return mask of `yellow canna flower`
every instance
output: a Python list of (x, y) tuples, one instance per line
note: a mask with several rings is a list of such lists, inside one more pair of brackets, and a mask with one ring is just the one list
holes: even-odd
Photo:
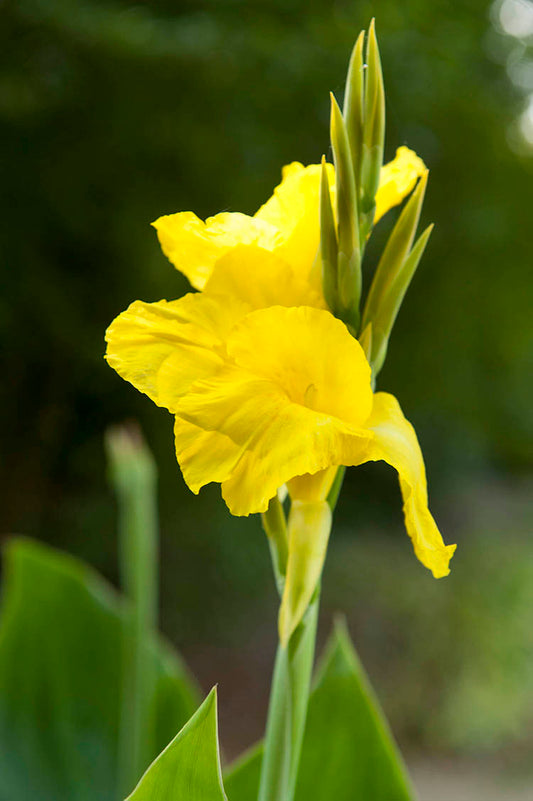
[[(304, 304), (313, 291), (295, 275), (285, 276), (288, 305), (268, 305), (257, 288), (256, 277), (285, 267), (255, 244), (226, 255), (226, 263), (217, 264), (204, 293), (188, 295), (176, 301), (147, 304), (137, 301), (111, 324), (107, 332), (107, 361), (121, 376), (175, 414), (176, 455), (186, 482), (195, 494), (207, 483), (221, 482), (223, 498), (234, 515), (264, 512), (279, 488), (287, 483), (294, 502), (302, 504), (302, 519), (309, 515), (324, 522), (324, 501), (336, 467), (383, 459), (398, 471), (403, 498), (406, 527), (418, 559), (438, 577), (446, 575), (455, 546), (446, 546), (428, 509), (424, 463), (414, 429), (405, 418), (396, 399), (388, 393), (372, 393), (370, 367), (359, 343), (351, 336), (344, 324), (325, 309)], [(226, 283), (231, 275), (238, 288), (237, 295), (221, 294), (217, 282)], [(320, 555), (302, 555), (312, 570)], [(329, 528), (322, 522), (318, 528), (324, 532), (324, 549)], [(303, 529), (296, 527), (296, 538)]]
[[(312, 269), (319, 243), (319, 193), (321, 165), (304, 166), (296, 161), (282, 169), (282, 182), (275, 188), (273, 196), (251, 217), (240, 213), (222, 213), (203, 221), (190, 211), (163, 216), (154, 222), (163, 252), (175, 267), (186, 275), (193, 287), (203, 290), (215, 264), (237, 245), (254, 245), (272, 253), (291, 267), (303, 281), (311, 281)], [(399, 204), (413, 189), (417, 180), (425, 171), (424, 163), (414, 152), (405, 147), (400, 147), (394, 160), (383, 166), (376, 201), (375, 223), (392, 207)], [(335, 177), (333, 165), (327, 164), (330, 192), (334, 192)]]

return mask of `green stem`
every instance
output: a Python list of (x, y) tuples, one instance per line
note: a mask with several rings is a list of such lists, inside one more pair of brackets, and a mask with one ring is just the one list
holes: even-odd
[[(314, 656), (320, 594), (320, 586), (318, 586), (301, 622), (292, 635), (286, 648), (278, 645), (272, 683), (263, 754), (258, 801), (293, 801), (295, 791), (306, 720)], [(268, 537), (279, 592), (282, 596), (287, 564), (288, 552), (287, 526), (282, 505), (277, 496), (271, 502), (266, 513), (262, 516), (264, 529)], [(333, 513), (335, 508), (345, 475), (345, 467), (339, 467), (327, 499)]]
[(317, 591), (313, 600), (307, 610), (302, 621), (293, 634), (286, 649), (279, 644), (275, 664), (267, 723), (259, 793), (259, 801), (293, 801), (304, 733), (315, 645), (319, 600), (319, 595)]
[(117, 797), (122, 799), (132, 790), (147, 766), (150, 756), (147, 738), (149, 732), (150, 710), (154, 686), (153, 664), (150, 655), (149, 643), (157, 626), (158, 583), (157, 566), (158, 534), (156, 499), (156, 471), (151, 455), (137, 430), (129, 428), (121, 428), (110, 432), (107, 439), (112, 481), (117, 494), (119, 510), (119, 560), (121, 583), (127, 599), (129, 612), (124, 630), (123, 655), (123, 674), (119, 739), (119, 759)]

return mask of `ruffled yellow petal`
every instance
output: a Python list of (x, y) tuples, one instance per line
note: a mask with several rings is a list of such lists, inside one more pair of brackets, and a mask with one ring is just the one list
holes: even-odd
[(236, 464), (243, 452), (243, 448), (237, 445), (228, 437), (216, 431), (206, 431), (183, 419), (176, 417), (174, 429), (176, 453), (185, 482), (196, 495), (207, 482), (223, 482), (229, 478)]
[(404, 506), (405, 523), (417, 557), (433, 574), (436, 579), (449, 574), (449, 562), (453, 555), (457, 545), (445, 545), (435, 522), (429, 511), (425, 468), (421, 451), (414, 429), (404, 416), (396, 398), (388, 393), (378, 392), (374, 397), (374, 405), (368, 424), (375, 436), (370, 445), (367, 460), (384, 460), (398, 471)]
[(374, 220), (374, 224), (391, 208), (401, 203), (406, 196), (413, 190), (417, 181), (426, 171), (426, 166), (420, 157), (413, 151), (403, 146), (397, 149), (395, 158), (390, 162), (384, 165), (381, 170), (379, 187), (376, 196), (376, 210)]
[(198, 294), (189, 294), (176, 301), (151, 303), (136, 301), (113, 321), (106, 333), (107, 348), (106, 359), (121, 377), (133, 384), (138, 390), (146, 394), (157, 404), (173, 411), (177, 400), (189, 387), (191, 383), (217, 370), (224, 364), (225, 354), (224, 340), (233, 326), (249, 309), (236, 299), (226, 297), (222, 303), (216, 298)]
[[(285, 484), (294, 476), (321, 471), (333, 464), (343, 464), (355, 447), (356, 440), (361, 451), (365, 448), (371, 435), (367, 430), (344, 424), (336, 418), (311, 411), (299, 405), (280, 402), (277, 411), (272, 407), (266, 408), (262, 426), (243, 454), (231, 475), (222, 485), (222, 495), (233, 515), (244, 515), (266, 511), (270, 499), (275, 496), (277, 489)], [(267, 398), (263, 396), (258, 396), (258, 402), (264, 405)]]
[(272, 250), (282, 241), (278, 231), (266, 221), (238, 213), (221, 213), (202, 222), (193, 212), (182, 212), (161, 217), (152, 224), (156, 229), (162, 250), (173, 265), (186, 276), (195, 288), (202, 290), (206, 283), (217, 260), (235, 246), (241, 244), (255, 244), (268, 250)]
[(311, 502), (325, 501), (327, 498), (335, 480), (338, 469), (338, 465), (327, 468), (314, 474), (307, 474), (295, 477), (290, 480), (287, 485), (288, 492), (292, 500)]
[(238, 245), (219, 259), (214, 267), (211, 275), (206, 284), (204, 292), (208, 294), (229, 295), (240, 300), (250, 308), (255, 310), (277, 305), (288, 306), (312, 306), (325, 309), (325, 303), (321, 293), (297, 275), (287, 263), (274, 253), (268, 251), (256, 245)]
[[(282, 182), (275, 188), (273, 196), (258, 210), (255, 217), (272, 225), (282, 234), (282, 241), (276, 249), (277, 254), (289, 264), (302, 279), (308, 280), (319, 245), (319, 194), (321, 165), (304, 166), (297, 161), (283, 168), (282, 175)], [(332, 191), (334, 184), (334, 166), (327, 164), (328, 174)]]
[[(360, 347), (341, 322), (325, 311), (309, 308), (289, 308), (274, 307), (250, 313), (233, 330), (226, 343), (228, 356), (234, 362), (208, 378), (195, 383), (177, 405), (177, 415), (205, 431), (222, 433), (243, 450), (231, 474), (222, 484), (223, 496), (233, 514), (242, 515), (264, 511), (279, 487), (295, 476), (317, 472), (332, 465), (345, 464), (359, 442), (359, 450), (364, 450), (372, 433), (362, 428), (371, 410), (370, 370)], [(215, 481), (216, 466), (205, 462), (202, 483)]]

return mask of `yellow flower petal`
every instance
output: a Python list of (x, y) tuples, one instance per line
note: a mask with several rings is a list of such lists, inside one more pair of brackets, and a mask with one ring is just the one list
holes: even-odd
[(255, 310), (277, 305), (288, 306), (312, 306), (324, 309), (325, 303), (321, 293), (311, 287), (309, 283), (297, 276), (289, 265), (275, 254), (255, 245), (238, 245), (218, 260), (206, 284), (204, 292), (208, 294), (229, 295), (240, 300), (250, 308)]
[(449, 562), (453, 555), (457, 545), (445, 545), (435, 522), (428, 509), (427, 489), (425, 468), (421, 451), (414, 429), (404, 416), (396, 398), (388, 393), (378, 392), (374, 397), (374, 406), (368, 424), (375, 436), (371, 442), (368, 456), (369, 460), (384, 460), (398, 471), (404, 506), (405, 523), (417, 557), (433, 574), (436, 579), (449, 574)]
[(191, 212), (182, 212), (161, 217), (153, 223), (163, 251), (172, 264), (189, 279), (190, 283), (197, 289), (203, 289), (217, 260), (235, 246), (241, 244), (255, 244), (268, 250), (272, 250), (282, 241), (279, 232), (267, 222), (239, 213), (220, 213), (204, 222)]
[(222, 495), (233, 515), (246, 515), (266, 511), (269, 502), (279, 488), (295, 476), (321, 471), (332, 465), (344, 464), (356, 447), (361, 451), (367, 447), (371, 433), (364, 429), (344, 424), (336, 418), (314, 412), (296, 404), (280, 403), (277, 409), (271, 407), (265, 408), (266, 397), (258, 394), (257, 401), (263, 405), (264, 417), (261, 423), (262, 427), (243, 453), (232, 474), (222, 485)]
[(401, 203), (406, 196), (413, 190), (417, 181), (426, 171), (426, 166), (420, 157), (413, 151), (403, 146), (397, 149), (395, 158), (390, 162), (384, 165), (381, 170), (379, 187), (376, 196), (376, 210), (374, 220), (374, 224), (391, 208)]
[(327, 468), (314, 474), (307, 474), (295, 477), (290, 480), (287, 485), (287, 489), (292, 500), (296, 500), (309, 502), (322, 501), (326, 500), (332, 487), (336, 477), (338, 469), (337, 465)]
[(236, 464), (243, 452), (243, 448), (237, 445), (228, 437), (216, 431), (206, 431), (183, 419), (176, 417), (174, 429), (176, 453), (185, 482), (196, 495), (207, 482), (223, 482), (229, 478)]
[(224, 362), (225, 353), (224, 340), (234, 323), (249, 310), (236, 299), (228, 298), (221, 302), (214, 298), (199, 294), (189, 294), (176, 301), (151, 303), (136, 301), (113, 321), (106, 333), (107, 348), (106, 359), (121, 377), (133, 384), (138, 390), (148, 395), (155, 403), (172, 411), (179, 396), (186, 392), (192, 382), (220, 368)]
[(272, 307), (252, 313), (233, 329), (227, 343), (227, 353), (240, 366), (281, 386), (290, 400), (315, 411), (335, 416), (352, 425), (362, 426), (370, 413), (372, 404), (372, 392), (370, 386), (371, 371), (361, 346), (349, 333), (345, 325), (327, 311), (305, 307), (293, 308)]
[[(359, 345), (349, 334), (344, 324), (325, 311), (309, 308), (289, 308), (273, 307), (248, 314), (233, 330), (226, 343), (228, 355), (236, 363), (225, 367), (209, 378), (196, 382), (178, 404), (177, 412), (180, 417), (206, 431), (221, 433), (244, 450), (232, 473), (222, 484), (223, 496), (233, 514), (242, 515), (264, 511), (279, 487), (295, 476), (317, 472), (333, 465), (346, 464), (358, 443), (361, 452), (373, 434), (362, 427), (371, 411), (370, 370)], [(215, 467), (206, 462), (202, 483), (217, 480), (214, 476)]]
[[(321, 166), (316, 164), (307, 166), (295, 162), (283, 168), (282, 181), (275, 189), (272, 197), (258, 210), (255, 217), (274, 226), (282, 234), (282, 242), (276, 249), (277, 254), (287, 262), (303, 280), (308, 280), (319, 245), (319, 194)], [(327, 168), (331, 187), (334, 187), (334, 166), (328, 163)]]

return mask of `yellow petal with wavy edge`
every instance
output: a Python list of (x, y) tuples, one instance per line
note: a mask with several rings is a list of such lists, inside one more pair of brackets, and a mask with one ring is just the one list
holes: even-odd
[(306, 502), (295, 500), (291, 506), (288, 527), (288, 556), (287, 571), (279, 616), (279, 634), (282, 647), (286, 646), (292, 634), (300, 622), (311, 600), (323, 569), (332, 521), (332, 514), (328, 503), (324, 501)]
[(223, 303), (214, 297), (198, 294), (189, 294), (176, 301), (149, 303), (136, 301), (113, 321), (106, 333), (107, 348), (106, 359), (121, 377), (133, 384), (138, 390), (146, 394), (157, 404), (173, 411), (177, 400), (189, 387), (191, 383), (217, 370), (225, 363), (225, 339), (237, 320), (241, 319), (250, 309), (237, 299), (225, 297)]
[(457, 545), (445, 545), (435, 522), (428, 508), (427, 488), (424, 461), (414, 429), (404, 416), (399, 404), (394, 396), (380, 391), (374, 395), (374, 405), (368, 424), (375, 435), (370, 445), (368, 460), (384, 460), (398, 471), (404, 506), (405, 523), (417, 557), (433, 574), (436, 579), (449, 574), (449, 562), (453, 555)]
[(288, 264), (277, 255), (256, 245), (238, 245), (218, 260), (203, 292), (208, 294), (229, 295), (240, 300), (254, 310), (274, 306), (312, 306), (318, 308), (325, 308), (325, 302), (321, 293), (297, 275)]
[(287, 490), (292, 500), (296, 500), (310, 502), (322, 501), (326, 500), (333, 485), (337, 474), (338, 466), (333, 466), (314, 474), (307, 474), (295, 477), (287, 483)]
[(209, 481), (222, 482), (229, 478), (243, 452), (243, 448), (237, 445), (228, 437), (216, 431), (206, 431), (183, 419), (176, 417), (174, 429), (176, 452), (179, 464), (185, 481), (191, 490), (196, 494), (207, 483), (206, 476), (210, 476)]
[(384, 165), (381, 170), (379, 187), (376, 196), (376, 208), (374, 220), (374, 225), (388, 211), (393, 207), (401, 203), (406, 196), (413, 190), (418, 179), (428, 170), (421, 158), (413, 151), (404, 146), (397, 149), (395, 158), (390, 162)]
[[(298, 161), (284, 167), (282, 171), (282, 182), (275, 188), (273, 196), (258, 210), (255, 217), (270, 224), (282, 233), (282, 242), (276, 249), (277, 254), (287, 262), (303, 280), (308, 280), (319, 245), (319, 196), (321, 165), (315, 164), (304, 167)], [(335, 181), (333, 165), (328, 164), (327, 169), (330, 186), (333, 193)]]
[(162, 250), (172, 264), (188, 278), (193, 287), (202, 290), (211, 274), (216, 261), (238, 244), (255, 244), (268, 250), (272, 250), (281, 243), (280, 233), (268, 222), (240, 213), (221, 213), (209, 218), (204, 222), (191, 212), (182, 212), (160, 217), (154, 223)]
[[(349, 334), (344, 324), (325, 311), (305, 307), (295, 308), (274, 307), (250, 313), (233, 329), (226, 343), (228, 357), (235, 361), (207, 379), (196, 382), (177, 406), (178, 415), (204, 431), (222, 433), (243, 450), (230, 477), (222, 483), (222, 493), (231, 512), (239, 516), (264, 511), (279, 487), (295, 476), (317, 472), (333, 465), (345, 464), (356, 448), (363, 452), (372, 433), (362, 428), (371, 411), (370, 370), (359, 345)], [(205, 462), (202, 483), (213, 481), (215, 467)]]

